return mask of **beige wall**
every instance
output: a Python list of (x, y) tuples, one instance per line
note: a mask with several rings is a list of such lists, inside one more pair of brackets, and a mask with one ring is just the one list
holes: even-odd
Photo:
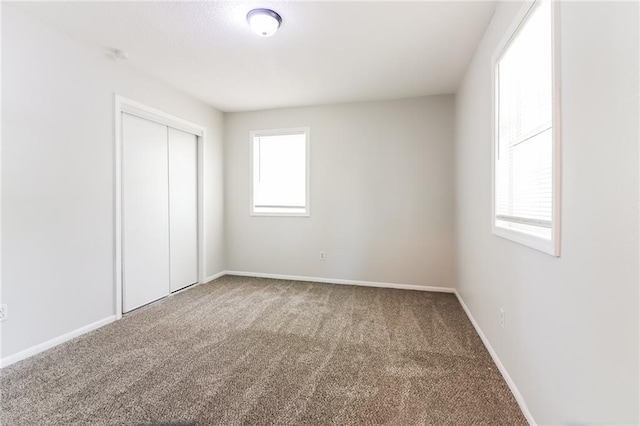
[[(225, 193), (228, 270), (431, 286), (454, 286), (453, 221), (453, 96), (435, 96), (405, 100), (337, 105), (225, 114)], [(255, 130), (286, 128), (309, 126), (311, 134), (311, 217), (249, 217), (249, 131)], [(326, 260), (319, 261), (320, 250), (326, 251)]]
[[(491, 56), (520, 5), (516, 3), (500, 3), (456, 97), (456, 186), (458, 253), (458, 290), (520, 390), (538, 424), (638, 424), (638, 260), (638, 182), (639, 109), (638, 104), (638, 3), (566, 2), (561, 6), (561, 80), (563, 144), (562, 255), (556, 258), (492, 235), (490, 231), (491, 217)], [(506, 329), (499, 327), (499, 307), (506, 310)]]
[(204, 164), (207, 276), (224, 270), (222, 155), (222, 113), (130, 68), (126, 62), (113, 62), (99, 49), (89, 48), (2, 4), (2, 302), (8, 305), (9, 318), (1, 324), (2, 358), (111, 316), (114, 312), (114, 94), (119, 94), (205, 126), (207, 130)]

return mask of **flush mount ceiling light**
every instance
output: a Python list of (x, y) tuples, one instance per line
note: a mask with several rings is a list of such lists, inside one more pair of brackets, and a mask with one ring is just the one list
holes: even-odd
[(264, 37), (270, 37), (277, 31), (282, 22), (282, 19), (280, 15), (274, 11), (269, 9), (252, 9), (247, 15), (247, 20), (254, 32), (258, 35)]

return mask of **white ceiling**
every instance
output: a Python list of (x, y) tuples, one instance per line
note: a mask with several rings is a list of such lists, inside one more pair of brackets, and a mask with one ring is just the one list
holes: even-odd
[[(389, 99), (438, 94), (454, 93), (493, 13), (495, 2), (404, 2), (396, 1), (378, 2), (344, 1), (338, 2), (248, 1), (189, 2), (74, 2), (12, 3), (17, 7), (76, 39), (96, 48), (115, 47), (128, 52), (131, 65), (223, 111), (239, 111), (356, 101)], [(272, 38), (260, 38), (253, 33), (246, 22), (247, 11), (258, 7), (272, 8), (283, 17), (283, 25)]]

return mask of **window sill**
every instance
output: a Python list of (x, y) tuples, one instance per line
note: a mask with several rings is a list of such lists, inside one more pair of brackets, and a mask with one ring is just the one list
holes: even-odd
[(310, 213), (257, 213), (253, 212), (249, 214), (252, 217), (310, 217)]
[(519, 231), (505, 228), (494, 225), (492, 228), (492, 234), (499, 237), (506, 239), (553, 256), (558, 257), (560, 256), (559, 251), (556, 244), (553, 240), (549, 240)]

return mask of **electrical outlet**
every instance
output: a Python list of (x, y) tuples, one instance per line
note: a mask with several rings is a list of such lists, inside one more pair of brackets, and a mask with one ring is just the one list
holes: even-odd
[(500, 326), (501, 328), (505, 328), (505, 312), (503, 308), (500, 308)]
[(320, 260), (325, 260), (325, 253), (324, 251), (320, 251)]
[(8, 315), (7, 312), (7, 304), (0, 304), (0, 321), (2, 321), (6, 320)]

